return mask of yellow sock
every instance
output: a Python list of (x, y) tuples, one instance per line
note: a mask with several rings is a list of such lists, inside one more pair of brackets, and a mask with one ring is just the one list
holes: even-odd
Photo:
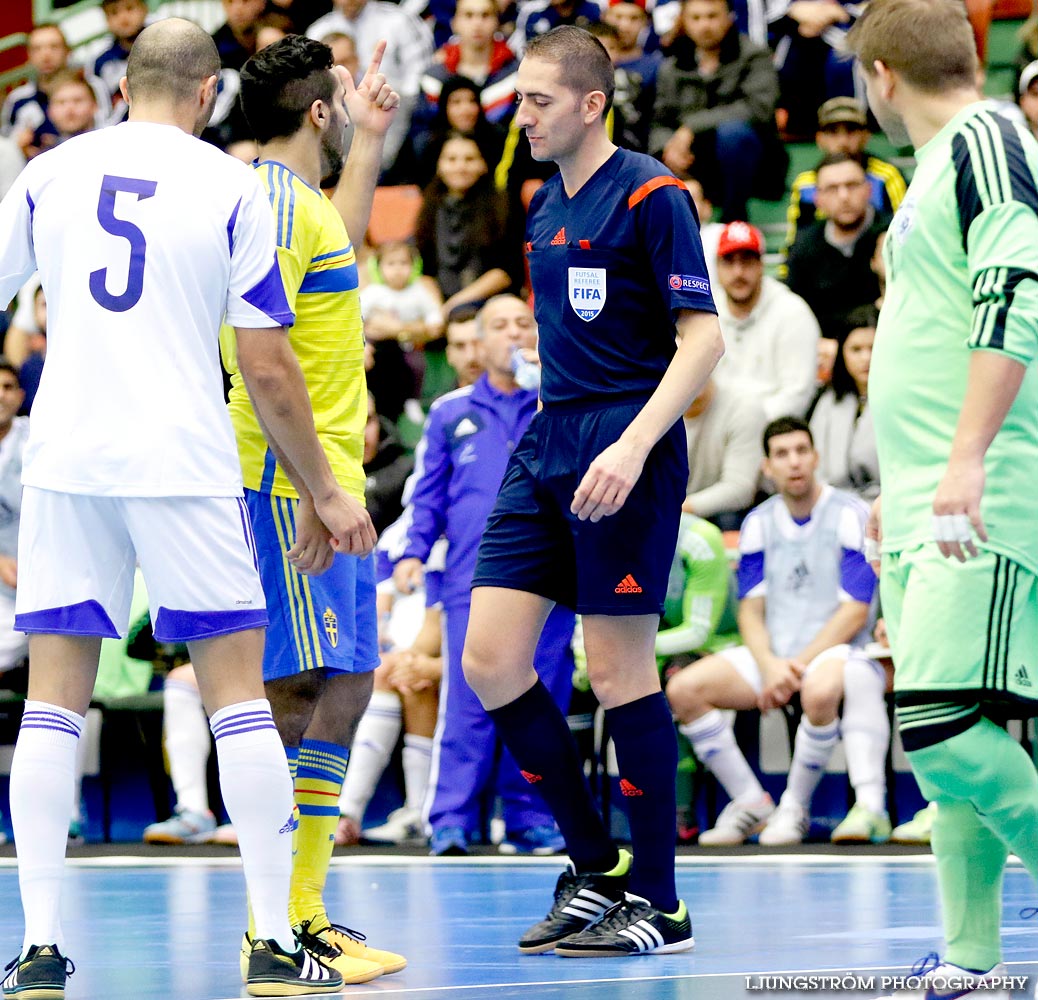
[[(299, 748), (293, 747), (284, 747), (291, 777), (294, 785), (298, 767)], [(247, 896), (248, 934), (251, 941), (256, 935), (256, 927), (251, 902)], [(293, 856), (296, 849), (296, 839), (298, 835), (298, 806), (294, 807), (294, 817), (297, 822), (297, 827), (293, 834)]]
[(305, 738), (299, 750), (298, 770), (295, 779), (295, 797), (299, 815), (299, 823), (296, 835), (289, 903), (289, 921), (294, 927), (305, 920), (316, 920), (318, 925), (328, 922), (323, 903), (323, 891), (334, 844), (334, 837), (339, 817), (338, 800), (345, 774), (349, 753), (347, 749), (335, 744)]

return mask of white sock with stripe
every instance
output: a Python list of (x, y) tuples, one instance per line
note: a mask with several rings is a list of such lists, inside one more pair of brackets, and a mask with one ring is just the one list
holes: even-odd
[(258, 938), (275, 940), (283, 951), (294, 953), (296, 946), (288, 920), (289, 883), (292, 864), (292, 835), (295, 828), (293, 787), (283, 746), (265, 698), (228, 706), (214, 713), (209, 723), (216, 740), (221, 790), (225, 806), (236, 831)]
[(198, 689), (195, 685), (171, 678), (166, 681), (163, 692), (164, 734), (171, 778), (178, 808), (204, 814), (209, 811), (206, 771), (211, 746), (209, 724)]
[(25, 705), (10, 774), (10, 808), (18, 859), (18, 874), (25, 920), (23, 956), (32, 945), (56, 944), (63, 954), (65, 946), (60, 924), (60, 899), (69, 822), (74, 795), (76, 750), (85, 722), (83, 716), (64, 708), (38, 701), (27, 700)]
[(680, 731), (691, 743), (698, 759), (713, 773), (732, 801), (747, 804), (756, 804), (764, 798), (764, 790), (745, 758), (736, 741), (732, 728), (718, 709), (713, 709), (697, 719), (680, 726)]
[(402, 755), (402, 765), (404, 777), (405, 805), (410, 809), (420, 812), (422, 808), (428, 787), (432, 761), (433, 739), (412, 734), (405, 734)]
[(391, 758), (402, 729), (402, 708), (399, 696), (392, 692), (375, 690), (372, 694), (368, 706), (359, 722), (350, 753), (350, 758), (339, 800), (339, 813), (360, 821)]
[(809, 810), (811, 799), (840, 738), (840, 719), (821, 726), (813, 726), (805, 716), (801, 720), (794, 740), (794, 752), (783, 797), (799, 803), (805, 810)]

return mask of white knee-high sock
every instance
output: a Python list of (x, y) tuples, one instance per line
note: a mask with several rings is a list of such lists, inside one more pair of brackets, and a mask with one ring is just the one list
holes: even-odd
[(19, 879), (25, 922), (23, 954), (33, 945), (57, 944), (60, 951), (66, 950), (60, 924), (60, 897), (69, 821), (74, 794), (76, 750), (85, 722), (84, 717), (67, 709), (30, 699), (25, 705), (10, 775), (10, 809), (18, 857)]
[(712, 772), (732, 800), (745, 803), (758, 802), (764, 797), (764, 791), (736, 742), (733, 729), (719, 710), (714, 709), (692, 722), (681, 725), (679, 729), (691, 743), (698, 759)]
[(402, 755), (402, 765), (404, 777), (405, 801), (406, 808), (419, 812), (422, 808), (428, 786), (431, 767), (433, 743), (432, 738), (405, 733)]
[(847, 662), (844, 672), (844, 702), (842, 728), (849, 778), (857, 801), (874, 813), (887, 813), (885, 763), (890, 737), (890, 725), (884, 696), (886, 683), (884, 671), (873, 661), (853, 656)]
[(171, 679), (166, 681), (163, 693), (164, 733), (171, 778), (178, 808), (204, 814), (209, 811), (206, 771), (211, 745), (209, 725), (199, 690), (191, 684)]
[(392, 692), (375, 690), (372, 694), (369, 704), (358, 725), (351, 751), (345, 779), (339, 800), (340, 814), (361, 820), (383, 772), (390, 761), (402, 728), (402, 709), (399, 696)]
[(282, 949), (294, 953), (295, 944), (288, 920), (289, 883), (292, 863), (292, 836), (295, 828), (293, 787), (283, 746), (272, 718), (269, 702), (264, 698), (228, 706), (212, 714), (211, 725), (216, 742), (221, 788), (225, 806), (237, 833), (250, 902), (254, 916), (257, 937), (276, 940)]
[(840, 723), (838, 719), (823, 726), (813, 726), (805, 716), (801, 719), (794, 742), (794, 751), (783, 799), (788, 797), (802, 806), (805, 810), (809, 810), (811, 799), (840, 738)]

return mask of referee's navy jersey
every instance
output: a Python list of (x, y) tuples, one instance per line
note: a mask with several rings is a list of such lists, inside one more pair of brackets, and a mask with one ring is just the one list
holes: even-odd
[(654, 392), (675, 352), (676, 316), (681, 308), (716, 314), (694, 207), (685, 186), (657, 161), (644, 154), (618, 148), (572, 198), (566, 194), (560, 173), (552, 177), (536, 193), (530, 207), (525, 245), (534, 292), (542, 372), (541, 397), (545, 405), (601, 404), (612, 398), (647, 398)]

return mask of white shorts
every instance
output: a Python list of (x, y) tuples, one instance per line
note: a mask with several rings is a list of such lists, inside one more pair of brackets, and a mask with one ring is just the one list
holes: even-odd
[[(763, 690), (762, 676), (758, 665), (748, 646), (739, 646), (721, 651), (715, 655), (728, 661), (758, 696)], [(837, 659), (847, 660), (851, 654), (850, 644), (840, 644), (825, 650), (816, 656), (806, 668), (804, 676), (806, 676), (820, 664), (828, 660)]]
[(139, 562), (146, 583), (156, 640), (167, 642), (186, 642), (267, 625), (267, 616), (248, 512), (241, 497), (103, 497), (55, 492), (25, 486), (21, 510), (15, 628), (24, 632), (122, 638), (128, 630), (135, 566)]

